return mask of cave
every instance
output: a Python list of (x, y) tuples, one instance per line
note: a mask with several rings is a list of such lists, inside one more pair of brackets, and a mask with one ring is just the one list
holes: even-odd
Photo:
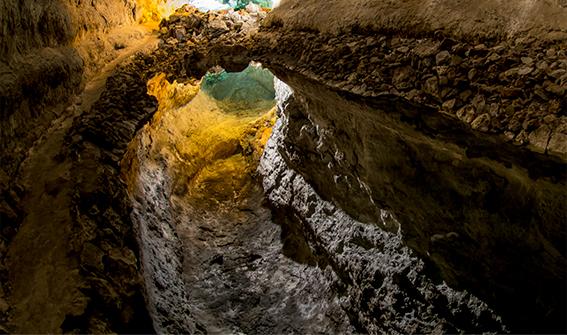
[(567, 334), (567, 3), (563, 0), (505, 2), (494, 0), (455, 1), (313, 0), (0, 0), (0, 250), (0, 333), (255, 334)]

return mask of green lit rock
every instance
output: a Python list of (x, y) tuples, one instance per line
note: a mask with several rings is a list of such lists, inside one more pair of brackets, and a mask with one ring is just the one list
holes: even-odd
[(251, 65), (241, 72), (231, 73), (224, 71), (213, 73), (207, 73), (203, 80), (201, 89), (208, 95), (218, 100), (243, 104), (251, 108), (255, 106), (262, 105), (267, 102), (272, 103), (275, 97), (274, 82), (274, 77), (271, 72), (258, 66)]

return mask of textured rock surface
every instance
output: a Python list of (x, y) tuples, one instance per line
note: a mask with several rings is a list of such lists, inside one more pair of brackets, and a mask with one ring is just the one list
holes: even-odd
[[(146, 123), (155, 111), (155, 100), (146, 94), (146, 82), (159, 71), (168, 71), (173, 76), (188, 78), (175, 70), (189, 66), (182, 49), (178, 47), (179, 53), (166, 57), (167, 51), (154, 52), (151, 56), (138, 55), (125, 66), (113, 71), (115, 65), (123, 61), (123, 57), (116, 58), (103, 73), (88, 83), (85, 92), (67, 109), (57, 111), (61, 115), (43, 135), (30, 152), (18, 179), (2, 178), (1, 191), (2, 246), (1, 263), (2, 294), (0, 302), (2, 327), (19, 332), (94, 332), (98, 333), (119, 332), (152, 332), (153, 328), (143, 300), (144, 291), (136, 234), (129, 216), (131, 208), (124, 185), (120, 180), (120, 162), (136, 131)], [(22, 139), (7, 144), (25, 148), (29, 143)], [(146, 38), (144, 48), (152, 49), (152, 38)], [(205, 64), (194, 68), (203, 75), (207, 69)], [(138, 49), (128, 47), (122, 50), (126, 56)], [(111, 74), (103, 93), (101, 86)], [(209, 26), (204, 25), (201, 31), (203, 37)], [(41, 225), (44, 218), (48, 218), (48, 224)], [(54, 243), (45, 243), (56, 236)], [(9, 169), (17, 167), (10, 162)], [(38, 133), (43, 128), (37, 124)], [(5, 266), (6, 253), (9, 261)]]
[[(139, 57), (112, 77), (106, 91), (90, 113), (80, 114), (70, 126), (70, 117), (80, 101), (56, 121), (31, 154), (23, 185), (0, 174), (0, 209), (2, 232), (0, 267), (0, 311), (2, 324), (9, 320), (4, 312), (13, 312), (16, 332), (148, 332), (153, 329), (141, 298), (146, 293), (156, 330), (204, 331), (218, 325), (217, 320), (195, 312), (186, 320), (186, 298), (179, 279), (181, 263), (203, 280), (186, 279), (200, 304), (227, 318), (230, 331), (270, 326), (279, 331), (290, 325), (274, 322), (273, 315), (236, 317), (257, 295), (246, 290), (242, 277), (250, 276), (260, 281), (270, 277), (269, 258), (296, 266), (269, 244), (233, 242), (243, 235), (226, 233), (210, 222), (226, 224), (224, 215), (202, 225), (204, 229), (184, 229), (188, 240), (206, 236), (230, 243), (231, 255), (219, 257), (219, 249), (200, 242), (192, 244), (205, 256), (180, 263), (181, 247), (174, 235), (174, 218), (161, 227), (159, 218), (171, 215), (151, 204), (167, 205), (161, 197), (171, 184), (158, 168), (143, 171), (155, 183), (146, 185), (134, 213), (150, 223), (136, 231), (131, 222), (126, 186), (120, 181), (120, 163), (129, 142), (155, 111), (155, 101), (146, 94), (145, 82), (161, 70), (171, 79), (192, 80), (219, 63), (228, 70), (243, 70), (252, 58), (261, 61), (295, 89), (263, 163), (266, 191), (282, 226), (283, 254), (303, 264), (301, 269), (326, 287), (317, 292), (315, 282), (277, 279), (282, 284), (294, 295), (307, 292), (326, 298), (339, 294), (328, 314), (319, 304), (316, 310), (347, 332), (337, 300), (358, 332), (387, 333), (515, 331), (520, 332), (565, 332), (566, 200), (565, 11), (564, 1), (526, 1), (508, 4), (495, 1), (406, 2), (396, 9), (391, 1), (330, 1), (327, 16), (320, 15), (321, 1), (289, 1), (273, 12), (264, 29), (251, 40), (262, 12), (247, 17), (235, 12), (199, 14), (187, 7), (160, 25), (160, 49), (150, 56)], [(64, 98), (80, 82), (84, 64), (65, 29), (73, 26), (73, 15), (59, 16), (49, 9), (56, 2), (28, 3), (16, 9), (10, 1), (1, 3), (14, 16), (1, 16), (4, 29), (25, 41), (27, 32), (16, 32), (18, 25), (36, 32), (47, 28), (46, 40), (26, 41), (33, 48), (3, 49), (9, 60), (1, 71), (2, 106), (24, 102), (19, 108), (1, 110), (7, 138), (27, 129), (21, 124), (27, 115), (44, 115), (21, 100), (42, 74), (40, 104)], [(238, 209), (247, 220), (246, 227), (272, 240), (277, 232), (261, 218), (267, 217), (266, 208)], [(103, 19), (93, 26), (109, 27), (129, 18), (130, 2), (115, 2), (118, 21)], [(233, 278), (246, 301), (220, 290), (218, 299), (205, 299), (217, 284), (228, 285)], [(28, 140), (8, 142), (11, 154), (23, 155)], [(102, 1), (82, 4), (98, 13), (115, 10)], [(135, 237), (158, 239), (139, 254)], [(245, 251), (250, 245), (264, 251), (263, 258)], [(286, 295), (280, 292), (267, 299), (271, 304)], [(18, 283), (11, 288), (3, 284), (9, 276)], [(235, 303), (234, 307), (217, 305), (225, 298)], [(140, 270), (147, 270), (145, 290)], [(7, 162), (12, 173), (18, 159)], [(294, 330), (310, 332), (307, 324)], [(174, 183), (173, 192), (185, 192)], [(141, 146), (152, 142), (142, 136)], [(15, 234), (17, 243), (6, 245)], [(156, 291), (163, 297), (151, 301)], [(169, 320), (169, 312), (180, 316)]]
[[(82, 89), (83, 79), (89, 79), (107, 63), (117, 56), (119, 48), (123, 48), (144, 35), (145, 31), (131, 26), (135, 20), (136, 0), (116, 1), (112, 0), (92, 1), (53, 0), (43, 1), (24, 1), (2, 0), (0, 5), (0, 139), (5, 149), (0, 155), (6, 172), (11, 175), (18, 166), (32, 142), (37, 139), (50, 121), (63, 114), (64, 106), (69, 104), (68, 98)], [(58, 109), (53, 107), (59, 105)]]
[[(119, 186), (117, 163), (111, 157), (112, 148), (104, 147), (107, 152), (101, 153), (102, 142), (120, 147), (127, 144), (136, 128), (119, 126), (120, 116), (143, 117), (138, 108), (151, 97), (145, 95), (145, 85), (136, 77), (128, 77), (135, 83), (126, 83), (117, 78), (109, 85), (114, 93), (107, 93), (91, 114), (86, 113), (98, 98), (108, 76), (112, 74), (115, 66), (130, 54), (140, 49), (140, 46), (124, 49), (123, 54), (110, 64), (93, 80), (89, 82), (84, 92), (73, 99), (75, 103), (64, 111), (62, 116), (53, 122), (29, 152), (17, 178), (11, 179), (6, 192), (12, 200), (19, 196), (17, 206), (7, 200), (17, 217), (5, 222), (2, 215), (2, 240), (8, 248), (2, 250), (1, 261), (7, 265), (3, 270), (2, 287), (7, 294), (8, 309), (2, 309), (2, 326), (11, 331), (22, 333), (53, 332), (152, 332), (152, 326), (144, 304), (136, 253), (136, 243), (128, 220), (123, 221), (129, 214), (124, 192)], [(97, 115), (111, 110), (107, 104), (117, 90), (125, 91), (123, 84), (132, 87), (137, 93), (130, 96), (135, 101), (124, 100), (111, 102), (115, 108), (104, 117)], [(88, 136), (95, 134), (93, 130), (105, 132), (106, 137), (101, 141), (89, 142)], [(113, 120), (117, 127), (100, 128), (96, 122)], [(145, 40), (142, 49), (151, 48), (151, 40)], [(115, 107), (125, 105), (123, 113)], [(155, 110), (150, 109), (141, 111), (149, 113)]]
[[(257, 58), (295, 90), (297, 107), (290, 110), (285, 143), (280, 149), (289, 169), (298, 171), (318, 194), (360, 221), (381, 225), (382, 209), (390, 211), (400, 223), (404, 243), (433, 263), (450, 286), (469, 289), (496, 309), (513, 331), (565, 332), (566, 223), (565, 152), (565, 80), (565, 20), (555, 21), (567, 15), (562, 3), (523, 3), (534, 11), (521, 30), (507, 29), (515, 16), (500, 15), (518, 5), (485, 1), (482, 11), (492, 14), (473, 23), (462, 13), (468, 6), (457, 1), (416, 4), (410, 1), (405, 3), (411, 10), (406, 13), (389, 2), (373, 1), (366, 4), (335, 1), (336, 8), (329, 10), (332, 24), (312, 13), (321, 5), (313, 1), (301, 2), (289, 1), (274, 11), (256, 38)], [(374, 11), (369, 9), (384, 9), (375, 21), (366, 16)], [(410, 14), (425, 8), (431, 9), (416, 16)], [(481, 12), (473, 11), (471, 17), (477, 19)]]
[[(281, 2), (269, 17), (269, 22), (276, 22), (292, 29), (311, 30), (334, 33), (341, 31), (350, 32), (352, 28), (358, 28), (396, 32), (404, 32), (443, 31), (455, 37), (475, 38), (481, 36), (491, 39), (496, 38), (512, 38), (526, 35), (549, 40), (567, 37), (567, 5), (564, 0), (536, 1), (531, 0), (511, 2), (505, 2), (490, 0), (448, 0), (430, 1), (410, 0), (401, 2), (380, 0), (333, 0), (322, 3), (316, 0), (287, 0)], [(319, 15), (324, 10), (326, 15)]]
[(62, 326), (62, 331), (85, 332), (153, 332), (150, 317), (145, 306), (137, 240), (130, 218), (131, 206), (123, 183), (120, 178), (120, 163), (129, 143), (137, 131), (146, 123), (156, 110), (157, 104), (154, 98), (146, 94), (146, 84), (144, 56), (140, 56), (120, 69), (108, 79), (105, 90), (89, 112), (76, 118), (67, 138), (68, 156), (74, 161), (71, 173), (73, 177), (73, 225), (71, 234), (70, 253), (78, 255), (80, 267), (79, 274), (84, 282), (83, 291), (88, 299), (88, 303), (83, 310), (78, 310), (68, 316)]
[(404, 242), (424, 257), (434, 262), (449, 285), (470, 290), (492, 304), (519, 331), (538, 329), (556, 331), (563, 328), (565, 280), (565, 204), (564, 165), (542, 156), (466, 129), (459, 121), (453, 120), (423, 106), (413, 105), (394, 96), (368, 98), (332, 91), (288, 70), (275, 72), (295, 89), (296, 95), (295, 105), (290, 108), (284, 143), (279, 150), (290, 168), (300, 173), (323, 198), (331, 201), (358, 220), (379, 225), (390, 232), (394, 227), (381, 224), (382, 208), (391, 211), (399, 221)]
[(239, 72), (245, 69), (252, 59), (252, 41), (250, 37), (258, 31), (259, 22), (266, 14), (262, 12), (258, 13), (252, 13), (228, 11), (228, 13), (210, 12), (204, 14), (189, 6), (185, 6), (167, 19), (160, 22), (160, 47), (155, 56), (160, 59), (163, 66), (162, 71), (167, 74), (168, 79), (186, 80), (190, 78), (201, 78), (211, 68), (220, 65), (228, 72)]
[(450, 288), (435, 275), (431, 265), (418, 258), (404, 243), (396, 219), (386, 211), (380, 211), (379, 224), (393, 231), (385, 231), (377, 225), (370, 225), (358, 222), (330, 202), (323, 200), (299, 173), (289, 168), (288, 136), (293, 136), (295, 124), (289, 120), (297, 117), (299, 105), (285, 84), (278, 84), (278, 107), (281, 114), (263, 156), (259, 170), (263, 177), (263, 187), (276, 214), (282, 216), (282, 225), (290, 229), (295, 226), (293, 239), (307, 241), (312, 249), (319, 267), (332, 270), (335, 276), (329, 276), (323, 285), (332, 287), (340, 298), (341, 305), (347, 312), (357, 332), (374, 334), (457, 333), (506, 332), (506, 328), (486, 304), (468, 293), (456, 291)]
[[(121, 164), (121, 174), (128, 190), (128, 200), (133, 209), (129, 216), (133, 225), (140, 252), (141, 271), (144, 277), (145, 296), (156, 332), (161, 333), (196, 333), (197, 329), (194, 316), (189, 304), (188, 293), (185, 288), (182, 278), (183, 268), (182, 244), (177, 235), (175, 217), (172, 213), (168, 196), (171, 192), (173, 177), (166, 173), (165, 159), (154, 159), (155, 153), (151, 152), (157, 140), (156, 132), (152, 132), (154, 126), (150, 123), (133, 139)], [(168, 84), (161, 75), (154, 78), (147, 78), (149, 90), (156, 98), (166, 100), (177, 94), (175, 90), (168, 90)], [(195, 96), (196, 90), (190, 90), (185, 98), (188, 102)], [(161, 118), (164, 112), (156, 114), (155, 119)], [(164, 110), (163, 104), (160, 109)]]
[(530, 146), (534, 151), (566, 159), (567, 151), (549, 140), (554, 137), (563, 142), (567, 135), (566, 95), (567, 79), (567, 40), (552, 42), (530, 39), (503, 40), (491, 41), (479, 40), (472, 42), (455, 39), (441, 32), (436, 32), (434, 36), (421, 36), (417, 33), (395, 34), (356, 31), (352, 34), (328, 35), (311, 32), (289, 33), (282, 29), (273, 28), (261, 34), (256, 46), (263, 53), (269, 54), (264, 63), (278, 64), (304, 74), (331, 87), (365, 96), (377, 96), (385, 93), (399, 96), (421, 105), (429, 106), (468, 124), (474, 129), (484, 133), (499, 134), (504, 140), (519, 146)]
[[(273, 117), (273, 99), (265, 102), (253, 99), (247, 104), (234, 97), (226, 100), (217, 100), (197, 90), (189, 84), (163, 83), (159, 76), (150, 86), (160, 99), (160, 110), (134, 141), (124, 162), (124, 168), (135, 209), (131, 216), (141, 232), (140, 241), (150, 306), (158, 332), (177, 333), (240, 333), (255, 334), (352, 333), (351, 327), (345, 313), (340, 307), (331, 288), (323, 285), (326, 274), (333, 275), (328, 268), (325, 273), (313, 264), (309, 248), (297, 251), (296, 244), (281, 242), (282, 229), (272, 221), (271, 210), (265, 206), (263, 192), (255, 180), (255, 172), (263, 145), (269, 136)], [(304, 251), (303, 258), (289, 259), (281, 247), (296, 255)]]
[(149, 163), (150, 157), (145, 146), (152, 145), (152, 140), (148, 131), (144, 130), (133, 142), (123, 164), (123, 174), (128, 185), (131, 202), (133, 207), (131, 219), (136, 229), (136, 236), (138, 240), (147, 303), (157, 333), (196, 333), (197, 329), (186, 290), (182, 278), (183, 273), (182, 264), (183, 258), (181, 242), (178, 237), (174, 218), (171, 212), (169, 201), (167, 195), (171, 193), (171, 178), (163, 170), (163, 164)]

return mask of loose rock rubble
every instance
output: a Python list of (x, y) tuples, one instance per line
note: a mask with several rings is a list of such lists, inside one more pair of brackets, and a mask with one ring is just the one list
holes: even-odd
[(207, 70), (217, 65), (222, 65), (227, 71), (236, 72), (241, 71), (247, 66), (251, 59), (251, 43), (250, 36), (257, 32), (261, 20), (265, 17), (266, 13), (261, 10), (255, 10), (250, 13), (243, 11), (212, 12), (203, 13), (190, 6), (184, 6), (166, 20), (160, 22), (160, 40), (159, 49), (152, 55), (157, 58), (162, 66), (160, 70), (170, 77), (174, 76), (180, 80), (185, 80), (191, 78), (199, 78), (205, 74)]

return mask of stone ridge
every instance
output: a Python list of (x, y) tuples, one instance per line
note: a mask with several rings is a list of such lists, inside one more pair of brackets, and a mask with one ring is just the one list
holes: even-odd
[(167, 66), (161, 70), (168, 75), (168, 79), (175, 77), (179, 80), (186, 80), (190, 78), (200, 78), (210, 69), (216, 66), (222, 66), (227, 72), (239, 72), (245, 69), (252, 59), (251, 37), (258, 31), (259, 23), (267, 15), (263, 11), (248, 13), (244, 11), (231, 11), (227, 13), (211, 12), (203, 13), (190, 6), (184, 6), (176, 11), (176, 13), (160, 23), (159, 35), (160, 39), (159, 48), (155, 54), (162, 65)]
[(468, 43), (444, 37), (442, 33), (430, 38), (415, 38), (398, 35), (330, 35), (313, 32), (283, 31), (279, 29), (264, 29), (256, 37), (256, 52), (268, 67), (273, 64), (301, 73), (330, 87), (364, 96), (375, 96), (389, 94), (400, 96), (412, 102), (432, 107), (465, 123), (477, 131), (500, 135), (504, 141), (519, 146), (528, 146), (531, 150), (567, 160), (567, 52), (567, 42), (547, 43), (531, 39), (518, 39), (513, 41)]

